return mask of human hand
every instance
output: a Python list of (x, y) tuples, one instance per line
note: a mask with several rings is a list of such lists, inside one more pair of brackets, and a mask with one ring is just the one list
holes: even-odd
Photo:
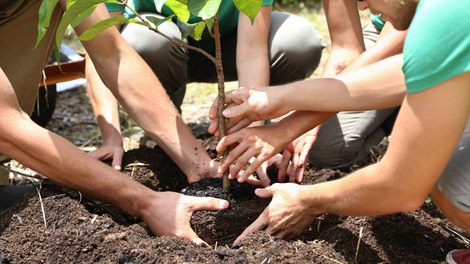
[(279, 171), (278, 178), (279, 182), (284, 182), (286, 174), (290, 175), (289, 176), (289, 182), (294, 182), (301, 183), (303, 179), (303, 174), (305, 170), (307, 162), (309, 152), (311, 148), (316, 141), (320, 126), (317, 127), (309, 131), (293, 141), (288, 144), (285, 149), (283, 153), (282, 160), (279, 164)]
[(124, 154), (123, 144), (122, 139), (120, 142), (119, 140), (115, 141), (107, 140), (109, 141), (104, 141), (102, 146), (96, 150), (92, 152), (89, 153), (89, 155), (96, 159), (103, 161), (104, 160), (112, 159), (112, 164), (111, 166), (115, 169), (119, 171), (121, 170), (122, 163), (122, 159)]
[[(267, 120), (279, 117), (286, 114), (290, 111), (283, 102), (283, 96), (282, 89), (279, 85), (278, 87), (241, 88), (225, 93), (225, 100), (226, 108), (223, 113), (224, 117), (229, 118), (226, 125), (227, 135), (247, 126), (255, 121)], [(218, 128), (218, 118), (217, 114), (218, 104), (218, 98), (216, 98), (210, 109), (209, 117), (212, 121), (207, 132), (215, 134)]]
[[(236, 145), (222, 163), (218, 171), (219, 173), (223, 173), (230, 167), (229, 179), (234, 179), (236, 175), (239, 182), (243, 182), (266, 161), (273, 156), (278, 153), (286, 146), (289, 141), (285, 136), (285, 132), (282, 126), (278, 124), (264, 126), (245, 128), (241, 130), (222, 138), (216, 148), (217, 152), (221, 155), (227, 147)], [(255, 158), (250, 165), (244, 172), (240, 173), (240, 171), (247, 162), (252, 160), (253, 156)], [(236, 162), (232, 167), (231, 165), (236, 161)]]
[(147, 223), (154, 234), (160, 236), (176, 236), (181, 237), (199, 244), (204, 243), (191, 228), (190, 225), (190, 220), (193, 213), (199, 210), (219, 210), (228, 208), (229, 202), (225, 200), (209, 197), (196, 197), (188, 196), (173, 192), (153, 192), (157, 196), (152, 199), (149, 199), (149, 206), (145, 209), (141, 219)]
[(259, 217), (235, 240), (233, 244), (239, 244), (242, 239), (252, 232), (265, 229), (268, 234), (288, 240), (303, 232), (313, 221), (318, 214), (322, 213), (317, 210), (312, 209), (303, 197), (304, 191), (309, 187), (291, 183), (277, 183), (264, 189), (260, 188), (255, 190), (256, 195), (262, 198), (268, 198), (272, 197), (272, 201)]
[[(269, 177), (267, 170), (270, 166), (275, 166), (279, 168), (281, 164), (283, 156), (279, 154), (275, 155), (264, 162), (256, 169), (256, 175), (257, 173), (259, 179), (255, 179), (254, 177), (249, 176), (246, 181), (248, 183), (255, 186), (261, 186), (266, 187), (270, 185), (271, 184), (271, 180)], [(289, 163), (287, 169), (288, 175), (290, 172), (290, 168)], [(251, 163), (255, 160), (254, 156), (250, 161)], [(284, 182), (284, 178), (283, 180), (278, 182)], [(290, 163), (289, 159), (287, 162)]]

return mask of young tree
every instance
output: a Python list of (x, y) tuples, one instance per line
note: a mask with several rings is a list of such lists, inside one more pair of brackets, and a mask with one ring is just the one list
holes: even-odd
[[(219, 31), (218, 10), (222, 0), (153, 0), (159, 12), (165, 4), (169, 8), (175, 13), (162, 19), (154, 16), (147, 16), (145, 20), (127, 4), (127, 0), (118, 1), (116, 0), (67, 0), (67, 10), (63, 15), (56, 31), (55, 40), (55, 54), (58, 59), (60, 52), (60, 48), (63, 37), (69, 25), (73, 28), (80, 23), (93, 12), (97, 5), (103, 3), (114, 3), (126, 6), (135, 13), (139, 19), (127, 19), (124, 15), (110, 18), (100, 22), (90, 28), (81, 35), (77, 40), (86, 41), (90, 40), (98, 33), (114, 25), (128, 23), (134, 23), (144, 26), (168, 39), (176, 45), (197, 51), (203, 54), (215, 64), (218, 78), (218, 102), (219, 130), (221, 139), (226, 135), (225, 126), (225, 119), (222, 114), (224, 107), (225, 96), (224, 75), (222, 64), (220, 36)], [(39, 13), (38, 32), (38, 38), (37, 43), (39, 43), (46, 32), (49, 25), (51, 14), (59, 0), (43, 0)], [(183, 40), (189, 36), (198, 41), (206, 27), (215, 42), (215, 57), (209, 54), (203, 50), (183, 43)], [(233, 0), (234, 3), (238, 10), (250, 18), (252, 25), (261, 8), (262, 0)], [(167, 36), (158, 30), (158, 26), (167, 21), (175, 20), (182, 36), (179, 42)], [(223, 186), (225, 190), (230, 191), (230, 181), (228, 178), (229, 170), (224, 173), (223, 180)], [(198, 17), (202, 20), (192, 24), (187, 24), (191, 15)], [(222, 159), (225, 159), (228, 154), (228, 149), (226, 149)]]

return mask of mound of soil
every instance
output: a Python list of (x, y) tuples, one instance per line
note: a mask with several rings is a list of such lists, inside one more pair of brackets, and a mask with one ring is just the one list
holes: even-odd
[[(460, 236), (461, 231), (449, 222), (429, 199), (418, 211), (371, 217), (351, 217), (335, 215), (318, 216), (308, 229), (291, 241), (285, 241), (268, 235), (262, 231), (251, 234), (237, 247), (230, 246), (236, 237), (257, 218), (269, 203), (271, 199), (262, 199), (253, 194), (255, 187), (233, 181), (230, 194), (223, 192), (220, 179), (206, 179), (189, 185), (183, 173), (159, 147), (151, 144), (126, 152), (123, 162), (124, 174), (157, 191), (175, 191), (198, 196), (214, 196), (230, 200), (230, 209), (218, 211), (199, 211), (192, 216), (191, 224), (196, 233), (211, 245), (197, 245), (184, 239), (172, 237), (155, 237), (141, 220), (133, 217), (114, 206), (84, 197), (78, 192), (67, 189), (47, 181), (43, 181), (40, 190), (29, 193), (22, 201), (0, 214), (0, 263), (182, 263), (186, 262), (209, 263), (407, 263), (444, 263), (446, 253), (453, 249), (470, 248)], [(347, 173), (325, 169), (319, 170), (310, 167), (305, 171), (304, 184), (313, 184), (345, 177)], [(210, 138), (203, 143), (209, 154), (216, 156), (214, 142)], [(274, 168), (271, 178), (277, 176)]]

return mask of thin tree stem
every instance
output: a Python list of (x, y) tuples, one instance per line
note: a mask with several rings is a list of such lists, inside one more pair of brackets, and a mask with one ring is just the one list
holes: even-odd
[[(218, 11), (214, 17), (213, 26), (214, 30), (215, 48), (216, 59), (215, 63), (217, 72), (218, 84), (218, 115), (219, 129), (220, 139), (226, 136), (225, 118), (222, 113), (224, 109), (225, 103), (225, 98), (224, 75), (222, 61), (222, 57), (220, 37), (218, 17)], [(230, 181), (228, 177), (229, 169), (224, 172), (223, 178), (223, 187), (226, 191), (230, 192)], [(228, 148), (226, 148), (223, 155), (222, 162), (227, 157), (229, 152)]]

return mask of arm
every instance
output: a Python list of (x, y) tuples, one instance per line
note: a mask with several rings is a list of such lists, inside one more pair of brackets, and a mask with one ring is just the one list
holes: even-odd
[(268, 55), (268, 41), (270, 25), (271, 10), (271, 6), (262, 6), (260, 11), (255, 20), (254, 24), (252, 25), (250, 20), (247, 16), (240, 12), (238, 25), (237, 52), (237, 71), (239, 82), (239, 87), (269, 86), (270, 70)]
[(156, 235), (179, 236), (195, 241), (201, 241), (190, 227), (189, 222), (193, 211), (206, 209), (213, 210), (222, 209), (228, 206), (227, 202), (212, 198), (208, 199), (197, 199), (170, 192), (155, 192), (131, 179), (125, 175), (98, 161), (85, 153), (63, 138), (35, 124), (19, 106), (14, 90), (1, 68), (0, 69), (0, 111), (2, 115), (0, 122), (0, 151), (40, 173), (57, 183), (64, 186), (81, 192), (86, 195), (117, 206), (134, 216), (139, 217), (146, 222)]
[(341, 73), (350, 72), (360, 68), (364, 66), (369, 65), (392, 56), (402, 53), (404, 43), (407, 32), (407, 30), (403, 31), (398, 30), (394, 28), (390, 22), (386, 22), (386, 23), (379, 36), (376, 43), (366, 50), (344, 70)]
[[(120, 171), (124, 153), (123, 144), (121, 133), (118, 106), (118, 102), (109, 89), (104, 85), (93, 64), (92, 60), (88, 57), (86, 60), (86, 70), (87, 88), (91, 104), (93, 108), (97, 122), (100, 128), (103, 139), (103, 145), (97, 150), (90, 153), (91, 156), (100, 160), (112, 159), (112, 167)], [(124, 11), (109, 12), (112, 17), (122, 15)], [(120, 24), (116, 26), (120, 29)]]
[[(224, 103), (236, 105), (224, 111), (224, 117), (229, 118), (245, 117), (253, 121), (277, 118), (295, 110), (326, 112), (353, 111), (376, 109), (382, 109), (400, 105), (405, 95), (405, 85), (404, 76), (401, 68), (403, 61), (403, 55), (397, 55), (360, 69), (354, 72), (341, 74), (334, 78), (321, 78), (311, 79), (274, 87), (242, 88), (226, 93)], [(217, 99), (210, 109), (211, 115), (215, 115), (217, 108)]]
[[(194, 137), (177, 112), (165, 91), (151, 69), (122, 37), (114, 26), (99, 33), (94, 39), (83, 43), (103, 83), (107, 86), (129, 115), (165, 151), (187, 176), (190, 183), (206, 176), (221, 176), (216, 173), (217, 167)], [(99, 5), (93, 14), (75, 28), (78, 35), (82, 34), (86, 29), (109, 16), (104, 5)]]
[(356, 1), (346, 0), (322, 0), (328, 25), (331, 41), (331, 52), (325, 64), (322, 76), (326, 77), (331, 76), (335, 76), (343, 70), (359, 56), (365, 49), (364, 45), (360, 19)]
[[(251, 21), (247, 16), (240, 12), (239, 16), (237, 38), (237, 43), (236, 62), (239, 87), (269, 86), (270, 81), (270, 67), (268, 53), (268, 42), (270, 26), (271, 10), (271, 5), (267, 6), (262, 6), (260, 11), (256, 17), (253, 25), (252, 26)], [(251, 124), (252, 125), (263, 125), (262, 121)]]
[[(470, 82), (470, 72), (466, 72), (418, 93), (408, 94), (403, 104), (395, 126), (387, 153), (380, 162), (357, 171), (342, 179), (310, 186), (277, 185), (263, 190), (257, 190), (257, 194), (263, 197), (274, 196), (273, 201), (263, 213), (236, 241), (248, 233), (265, 228), (267, 232), (282, 237), (288, 238), (296, 235), (309, 225), (316, 215), (326, 213), (362, 216), (386, 214), (395, 212), (415, 210), (420, 207), (425, 199), (429, 194), (446, 166), (465, 127), (470, 111), (470, 99), (468, 91), (468, 86)], [(298, 221), (304, 221), (301, 228), (282, 228)], [(299, 219), (300, 215), (309, 221)], [(284, 205), (278, 201), (286, 201)]]

